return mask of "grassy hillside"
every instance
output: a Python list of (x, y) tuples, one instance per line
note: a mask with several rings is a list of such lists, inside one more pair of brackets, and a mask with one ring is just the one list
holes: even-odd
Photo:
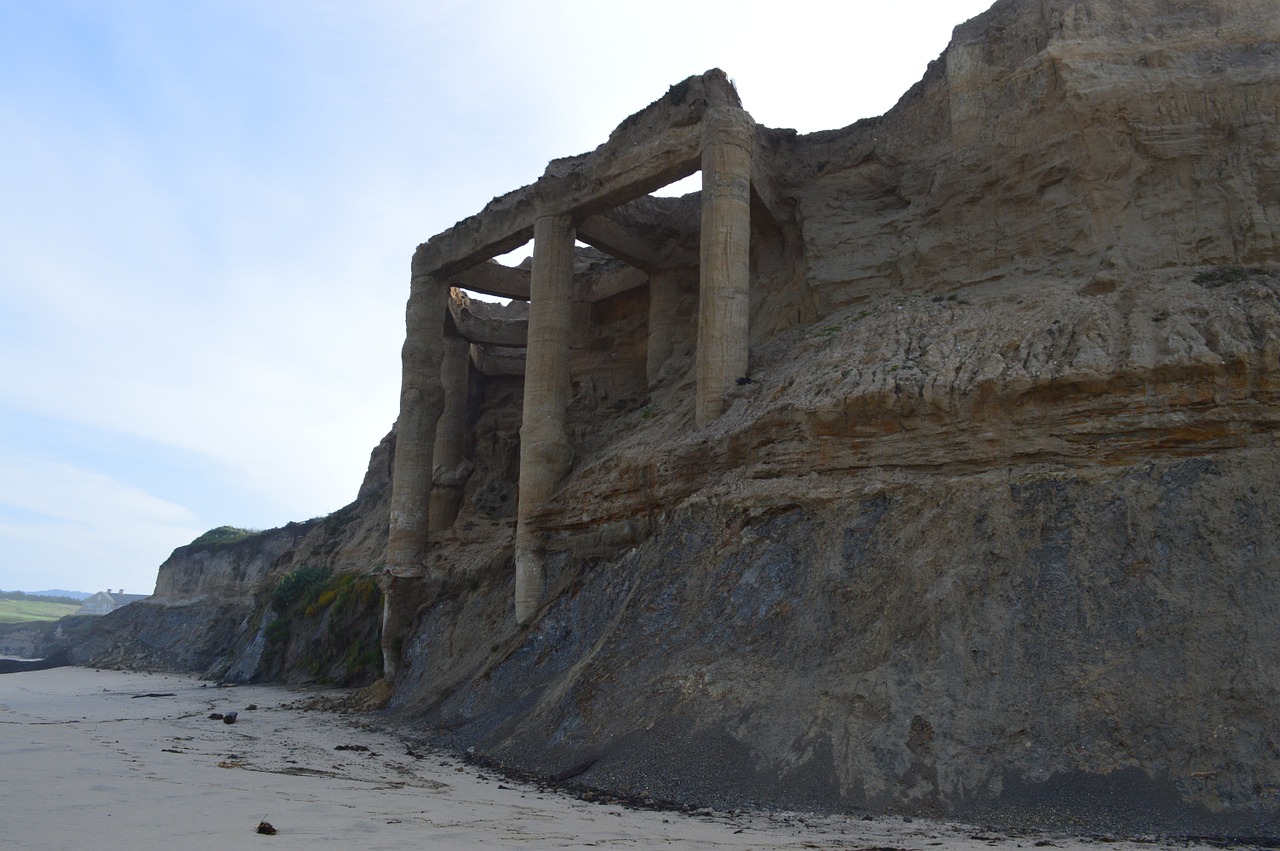
[(33, 621), (53, 621), (77, 611), (79, 606), (75, 605), (18, 600), (0, 599), (0, 623), (13, 623)]

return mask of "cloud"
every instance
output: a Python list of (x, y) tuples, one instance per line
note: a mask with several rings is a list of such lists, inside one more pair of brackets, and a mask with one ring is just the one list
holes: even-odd
[(154, 586), (155, 568), (174, 547), (199, 535), (190, 511), (98, 473), (61, 463), (0, 456), (0, 588), (28, 590), (37, 575), (45, 585), (97, 591), (103, 586), (125, 587), (137, 593), (149, 593)]

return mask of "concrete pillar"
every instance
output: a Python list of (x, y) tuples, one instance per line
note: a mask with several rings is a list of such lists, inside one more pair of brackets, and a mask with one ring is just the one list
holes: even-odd
[(469, 377), (469, 343), (455, 333), (446, 332), (443, 342), (442, 382), (444, 395), (443, 410), (437, 426), (435, 438), (433, 486), (430, 494), (429, 527), (434, 532), (453, 526), (461, 504), (464, 486), (472, 468), (466, 457), (466, 425)]
[(535, 222), (533, 263), (531, 281), (520, 456), (519, 493), (515, 550), (515, 609), (517, 622), (527, 624), (541, 602), (544, 580), (542, 546), (527, 519), (545, 503), (572, 466), (573, 450), (565, 429), (566, 410), (570, 399), (570, 335), (572, 327), (574, 246), (575, 230), (570, 216), (543, 216)]
[(376, 578), (383, 595), (383, 608), (381, 626), (381, 642), (384, 666), (384, 679), (394, 680), (403, 656), (404, 645), (424, 597), (424, 584), (419, 573), (401, 574), (388, 569)]
[(699, 326), (698, 330), (696, 424), (701, 427), (713, 421), (725, 408), (725, 397), (739, 378), (747, 375), (750, 295), (750, 182), (752, 151), (754, 144), (754, 122), (746, 111), (733, 107), (715, 107), (705, 112), (703, 132), (700, 261)]
[(676, 310), (680, 295), (677, 272), (668, 270), (658, 270), (649, 275), (649, 296), (646, 380), (651, 387), (657, 380), (660, 370), (672, 353), (675, 338)]
[[(415, 265), (406, 313), (406, 338), (402, 351), (402, 387), (393, 470), (387, 557), (387, 578), (417, 570), (426, 555), (428, 536), (428, 510), (431, 488), (436, 425), (444, 406), (444, 393), (441, 381), (444, 321), (449, 287), (429, 274), (419, 272)], [(384, 669), (388, 680), (395, 675), (405, 627), (405, 604), (394, 591), (394, 585), (384, 585), (383, 635)]]
[(429, 275), (414, 274), (406, 314), (407, 333), (402, 352), (402, 387), (393, 470), (387, 562), (389, 567), (396, 569), (419, 565), (425, 555), (428, 535), (428, 509), (433, 470), (433, 457), (437, 423), (444, 408), (444, 391), (441, 380), (444, 326), (448, 286)]

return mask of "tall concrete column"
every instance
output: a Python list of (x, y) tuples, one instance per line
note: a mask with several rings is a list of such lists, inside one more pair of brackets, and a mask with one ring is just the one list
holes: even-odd
[(646, 374), (648, 384), (653, 385), (657, 380), (661, 368), (671, 355), (675, 336), (676, 310), (680, 295), (677, 272), (669, 270), (658, 270), (649, 275), (649, 297)]
[(444, 395), (443, 410), (436, 429), (434, 449), (434, 471), (429, 510), (429, 528), (435, 532), (453, 526), (461, 504), (464, 486), (471, 469), (466, 457), (466, 423), (469, 377), (469, 342), (455, 333), (446, 331), (443, 342), (443, 360), (441, 377)]
[(399, 668), (408, 634), (424, 596), (424, 588), (421, 575), (397, 573), (389, 569), (376, 578), (383, 595), (383, 609), (381, 623), (381, 645), (383, 653), (384, 679), (394, 680)]
[(555, 215), (540, 217), (535, 224), (526, 356), (515, 555), (515, 612), (518, 623), (528, 623), (541, 601), (544, 581), (542, 545), (528, 521), (533, 512), (544, 505), (572, 465), (573, 451), (565, 429), (566, 412), (570, 398), (570, 335), (572, 327), (574, 243), (575, 230), (570, 216)]
[(383, 630), (384, 673), (389, 680), (396, 674), (410, 602), (395, 592), (392, 577), (416, 570), (426, 555), (428, 536), (428, 509), (431, 489), (436, 426), (445, 402), (441, 378), (444, 322), (448, 293), (447, 284), (418, 269), (416, 255), (406, 315), (406, 338), (402, 351), (402, 387), (393, 470), (387, 557), (387, 575), (383, 580), (384, 595)]
[(704, 427), (724, 410), (727, 392), (734, 387), (737, 378), (747, 375), (750, 295), (750, 178), (755, 125), (748, 112), (736, 107), (717, 107), (707, 110), (703, 122), (699, 319), (697, 361), (696, 424)]
[(444, 408), (444, 392), (441, 376), (444, 342), (444, 322), (448, 293), (447, 285), (428, 274), (414, 274), (406, 314), (407, 335), (402, 351), (402, 388), (393, 471), (387, 562), (393, 568), (417, 566), (425, 555), (428, 532), (428, 509), (433, 470), (433, 457), (437, 423)]

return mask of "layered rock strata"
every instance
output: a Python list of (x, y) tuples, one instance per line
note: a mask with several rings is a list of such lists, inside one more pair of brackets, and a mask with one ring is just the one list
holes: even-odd
[(572, 509), (544, 512), (548, 538), (560, 546), (548, 560), (549, 605), (528, 633), (515, 629), (505, 600), (511, 588), (496, 545), (453, 538), (442, 553), (478, 578), (479, 587), (445, 595), (425, 607), (394, 707), (452, 744), (475, 748), (511, 766), (553, 773), (594, 760), (581, 782), (662, 798), (728, 805), (745, 799), (779, 804), (1097, 823), (1133, 830), (1269, 831), (1280, 764), (1266, 728), (1278, 691), (1279, 543), (1267, 518), (1276, 502), (1280, 268), (1214, 287), (1184, 269), (1126, 281), (1109, 294), (1001, 289), (952, 301), (921, 298), (851, 311), (762, 347), (753, 396), (741, 398), (710, 430), (694, 431), (688, 406), (678, 415), (625, 414), (627, 438), (575, 476)]

